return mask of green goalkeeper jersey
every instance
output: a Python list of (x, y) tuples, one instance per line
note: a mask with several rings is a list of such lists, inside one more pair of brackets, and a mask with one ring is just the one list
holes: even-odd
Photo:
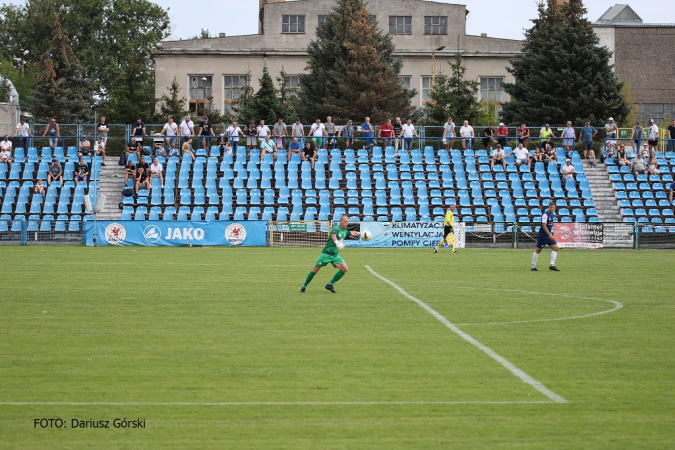
[(338, 249), (335, 243), (332, 238), (334, 234), (338, 240), (342, 240), (350, 235), (350, 231), (346, 229), (342, 229), (339, 225), (337, 225), (331, 229), (327, 242), (323, 248), (322, 252), (333, 256), (338, 256)]

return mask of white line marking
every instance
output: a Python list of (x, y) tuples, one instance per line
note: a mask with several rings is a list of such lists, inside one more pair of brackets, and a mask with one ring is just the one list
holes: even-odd
[(417, 304), (428, 312), (449, 329), (479, 349), (498, 362), (516, 376), (556, 403), (568, 403), (565, 399), (547, 388), (541, 383), (537, 381), (507, 360), (489, 348), (458, 328), (458, 327), (450, 322), (442, 315), (422, 301), (414, 297), (398, 285), (374, 271), (368, 264), (364, 266), (375, 276), (393, 287), (403, 295)]
[[(623, 304), (615, 300), (571, 295), (555, 293), (548, 293), (532, 291), (492, 288), (483, 288), (460, 286), (452, 285), (453, 289), (496, 291), (519, 293), (550, 296), (567, 298), (608, 302), (614, 304), (613, 308), (603, 311), (576, 316), (571, 316), (559, 318), (539, 319), (517, 321), (478, 323), (461, 323), (455, 325), (459, 326), (496, 325), (531, 323), (537, 322), (558, 321), (580, 319), (611, 313), (623, 308)], [(400, 286), (436, 288), (447, 288), (447, 286), (408, 284), (404, 284)]]
[(501, 405), (524, 404), (551, 404), (551, 401), (354, 401), (314, 402), (309, 401), (303, 402), (277, 402), (273, 401), (265, 402), (259, 402), (0, 402), (0, 406), (338, 406), (345, 405), (349, 406), (394, 405), (461, 405), (480, 404)]

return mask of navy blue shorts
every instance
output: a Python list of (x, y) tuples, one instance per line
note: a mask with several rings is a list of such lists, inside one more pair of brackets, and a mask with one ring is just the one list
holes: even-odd
[(538, 248), (543, 248), (548, 245), (549, 246), (557, 245), (557, 243), (554, 239), (550, 239), (547, 234), (543, 236), (539, 235), (538, 240), (536, 246)]

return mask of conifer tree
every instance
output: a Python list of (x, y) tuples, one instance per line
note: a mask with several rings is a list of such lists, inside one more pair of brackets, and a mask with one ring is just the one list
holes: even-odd
[(176, 77), (174, 77), (170, 87), (167, 88), (169, 94), (162, 94), (159, 100), (159, 112), (161, 120), (165, 120), (169, 117), (173, 117), (174, 120), (180, 122), (181, 120), (188, 112), (184, 107), (186, 100), (184, 96), (179, 98), (180, 92), (180, 86), (177, 81)]
[(555, 0), (548, 0), (539, 2), (537, 18), (533, 20), (533, 26), (527, 31), (521, 57), (510, 61), (512, 66), (509, 71), (516, 79), (516, 83), (504, 83), (504, 90), (511, 96), (511, 100), (503, 105), (502, 115), (505, 122), (512, 124), (526, 123), (536, 125), (545, 123), (562, 124), (571, 119), (575, 125), (581, 125), (586, 118), (597, 124), (611, 116), (620, 124), (630, 111), (621, 94), (622, 84), (617, 79), (609, 63), (610, 53), (606, 47), (598, 47), (599, 41), (592, 28), (590, 21), (585, 18), (586, 10), (581, 0), (574, 0), (558, 5)]
[(459, 123), (466, 119), (473, 124), (486, 114), (477, 98), (479, 83), (474, 80), (464, 80), (466, 69), (462, 64), (463, 54), (457, 51), (454, 62), (447, 61), (452, 71), (450, 77), (436, 77), (436, 84), (431, 92), (428, 116), (432, 122), (443, 123), (450, 117)]
[(351, 118), (360, 120), (369, 115), (375, 124), (396, 115), (407, 117), (412, 112), (409, 91), (403, 87), (398, 75), (402, 65), (401, 59), (394, 56), (395, 48), (390, 37), (381, 33), (370, 18), (364, 0), (338, 0), (335, 9), (317, 29), (317, 39), (308, 45), (308, 73), (300, 75), (300, 95), (301, 115), (305, 121), (313, 122), (316, 117), (326, 118), (329, 114), (337, 124)]
[(72, 51), (67, 30), (61, 26), (57, 12), (52, 11), (53, 29), (51, 46), (42, 56), (31, 99), (33, 115), (37, 121), (44, 121), (53, 117), (60, 123), (92, 121), (93, 113), (91, 108), (94, 103), (93, 98), (93, 86), (87, 77), (86, 70)]
[(251, 118), (262, 119), (269, 123), (276, 122), (278, 118), (288, 118), (289, 114), (289, 109), (280, 97), (279, 92), (276, 88), (272, 79), (266, 66), (264, 66), (262, 75), (259, 80), (260, 88), (255, 94), (242, 104), (239, 114), (239, 121), (246, 124)]

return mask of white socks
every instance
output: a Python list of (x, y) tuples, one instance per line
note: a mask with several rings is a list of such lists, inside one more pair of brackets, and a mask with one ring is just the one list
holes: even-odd
[(535, 268), (536, 266), (539, 254), (539, 253), (534, 252), (532, 258), (532, 268)]
[(557, 257), (557, 251), (552, 251), (551, 256), (551, 264), (549, 265), (553, 266), (555, 265), (555, 261)]

